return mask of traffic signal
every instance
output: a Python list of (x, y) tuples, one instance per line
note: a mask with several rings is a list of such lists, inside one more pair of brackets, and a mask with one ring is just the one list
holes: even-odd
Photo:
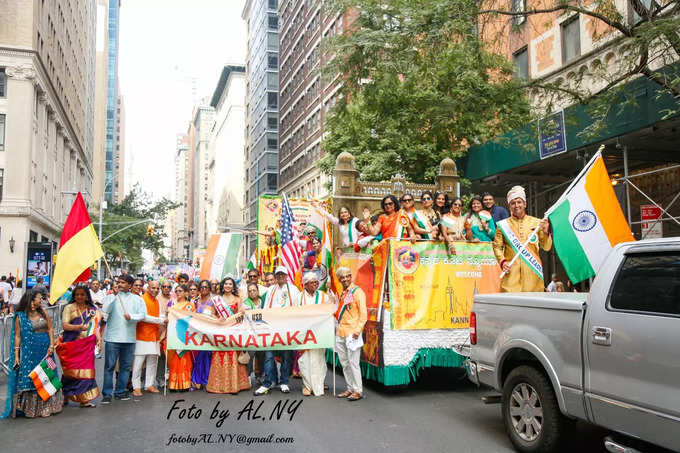
[(151, 237), (152, 236), (154, 235), (154, 231), (155, 227), (152, 225), (148, 225), (147, 228), (147, 236)]

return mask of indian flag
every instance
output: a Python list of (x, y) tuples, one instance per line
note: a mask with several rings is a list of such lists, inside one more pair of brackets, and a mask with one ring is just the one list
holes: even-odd
[(612, 187), (610, 179), (600, 152), (598, 151), (562, 196), (546, 213), (552, 227), (555, 249), (572, 283), (576, 283), (595, 276), (606, 256), (616, 244), (634, 239)]
[(257, 269), (257, 264), (256, 255), (254, 251), (247, 264), (247, 269), (250, 270)]
[[(333, 263), (332, 242), (331, 231), (329, 223), (325, 216), (315, 207), (308, 222), (308, 226), (312, 226), (316, 231), (317, 237), (320, 238), (322, 245), (321, 256), (317, 257), (317, 261), (325, 266), (328, 272), (330, 278), (333, 271), (332, 267)], [(320, 287), (321, 290), (327, 290), (327, 279)]]
[(40, 362), (32, 371), (29, 376), (32, 380), (35, 387), (42, 400), (46, 401), (60, 389), (62, 388), (62, 384), (57, 374), (57, 365), (51, 357), (47, 357)]
[(243, 237), (243, 233), (224, 233), (211, 235), (206, 252), (206, 256), (201, 266), (200, 277), (201, 280), (222, 279), (228, 275), (234, 277), (238, 275), (238, 259)]

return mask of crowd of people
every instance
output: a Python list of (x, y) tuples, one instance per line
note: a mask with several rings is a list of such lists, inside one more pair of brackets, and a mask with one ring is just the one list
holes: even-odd
[[(73, 287), (61, 313), (62, 335), (55, 337), (51, 319), (43, 308), (45, 293), (39, 289), (25, 291), (16, 307), (11, 339), (10, 374), (5, 411), (0, 418), (22, 414), (27, 417), (46, 417), (61, 411), (66, 400), (86, 408), (94, 407), (100, 392), (95, 373), (95, 361), (103, 351), (104, 374), (101, 386), (101, 404), (110, 404), (113, 399), (123, 401), (149, 393), (160, 393), (159, 387), (166, 385), (169, 391), (197, 391), (236, 394), (260, 383), (254, 394), (265, 395), (277, 386), (282, 393), (290, 393), (290, 376), (301, 377), (303, 396), (324, 395), (326, 374), (325, 350), (287, 351), (259, 351), (253, 354), (241, 351), (196, 351), (166, 350), (167, 310), (172, 307), (214, 319), (225, 319), (248, 310), (264, 308), (282, 308), (327, 303), (336, 304), (338, 354), (349, 388), (338, 396), (354, 401), (363, 398), (359, 363), (360, 349), (347, 349), (347, 337), (360, 338), (366, 319), (365, 295), (352, 281), (350, 270), (342, 267), (336, 271), (343, 288), (340, 298), (320, 290), (316, 273), (305, 273), (302, 291), (289, 282), (287, 269), (281, 266), (262, 276), (252, 268), (239, 286), (232, 276), (221, 280), (190, 281), (188, 274), (179, 274), (176, 279), (144, 280), (127, 274), (102, 282), (95, 280)], [(51, 357), (55, 351), (62, 368), (61, 388), (46, 401), (41, 399), (30, 376), (31, 371), (46, 357)]]

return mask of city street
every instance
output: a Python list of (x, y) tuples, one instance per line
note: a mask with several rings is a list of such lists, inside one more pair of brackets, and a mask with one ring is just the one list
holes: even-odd
[[(174, 393), (167, 396), (145, 394), (142, 398), (128, 401), (115, 401), (110, 405), (100, 405), (94, 409), (80, 409), (74, 405), (66, 407), (61, 414), (40, 420), (17, 419), (0, 422), (4, 452), (34, 451), (39, 452), (96, 449), (97, 453), (156, 451), (163, 448), (167, 451), (220, 451), (237, 448), (252, 452), (271, 451), (271, 444), (237, 445), (237, 436), (256, 437), (292, 438), (292, 443), (280, 443), (273, 447), (287, 451), (314, 452), (362, 452), (377, 449), (399, 452), (514, 452), (504, 432), (499, 405), (483, 405), (479, 399), (485, 392), (477, 389), (466, 380), (459, 381), (457, 376), (436, 371), (417, 384), (398, 392), (388, 392), (369, 384), (365, 391), (366, 399), (353, 403), (328, 396), (305, 398), (291, 419), (286, 410), (290, 404), (301, 400), (299, 379), (292, 379), (292, 391), (288, 396), (274, 390), (269, 396), (254, 397), (248, 392), (232, 395), (213, 395), (202, 392)], [(604, 434), (599, 429), (579, 424), (571, 445), (565, 446), (564, 451), (603, 452), (601, 439)], [(187, 401), (176, 403), (180, 409), (189, 409), (193, 403), (202, 412), (198, 419), (178, 419), (179, 410), (173, 411), (169, 421), (165, 418), (175, 402), (182, 399)], [(210, 420), (211, 412), (219, 401), (219, 411), (230, 410), (221, 427), (215, 427), (219, 417)], [(289, 401), (280, 420), (268, 420), (276, 403)], [(174, 434), (176, 440), (191, 435), (197, 445), (173, 443), (166, 447)], [(254, 410), (262, 401), (262, 406), (257, 413), (244, 411), (239, 422), (238, 414), (252, 399)], [(338, 391), (344, 390), (342, 376), (341, 372), (337, 376)], [(329, 369), (327, 383), (332, 384), (332, 375)], [(98, 381), (103, 376), (98, 369)], [(232, 442), (228, 435), (235, 435)], [(99, 368), (104, 361), (98, 360)]]

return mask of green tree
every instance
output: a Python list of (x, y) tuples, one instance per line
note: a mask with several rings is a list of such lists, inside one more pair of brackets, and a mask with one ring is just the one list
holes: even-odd
[[(160, 262), (166, 261), (162, 253), (164, 246), (164, 240), (167, 236), (163, 226), (169, 212), (181, 205), (164, 197), (159, 201), (154, 201), (149, 194), (143, 191), (137, 183), (125, 198), (119, 204), (111, 204), (104, 213), (101, 240), (105, 240), (102, 245), (107, 259), (111, 264), (129, 261), (132, 272), (138, 269), (143, 265), (142, 252), (143, 248), (152, 251), (155, 259)], [(90, 213), (92, 219), (98, 219), (98, 213)], [(153, 234), (149, 235), (148, 226), (153, 226)], [(146, 223), (143, 219), (149, 219)]]
[(364, 177), (375, 180), (387, 179), (396, 172), (403, 172), (413, 182), (428, 182), (434, 180), (439, 162), (446, 156), (454, 158), (462, 155), (471, 144), (482, 143), (523, 124), (530, 118), (530, 106), (520, 81), (513, 78), (513, 67), (503, 56), (490, 52), (478, 38), (474, 20), (479, 10), (477, 0), (335, 0), (328, 2), (331, 12), (346, 11), (351, 8), (360, 14), (343, 34), (327, 41), (325, 51), (334, 57), (323, 67), (327, 78), (343, 73), (342, 97), (327, 122), (324, 148), (327, 153), (319, 164), (327, 172), (332, 171), (337, 155), (344, 150), (353, 153)]

